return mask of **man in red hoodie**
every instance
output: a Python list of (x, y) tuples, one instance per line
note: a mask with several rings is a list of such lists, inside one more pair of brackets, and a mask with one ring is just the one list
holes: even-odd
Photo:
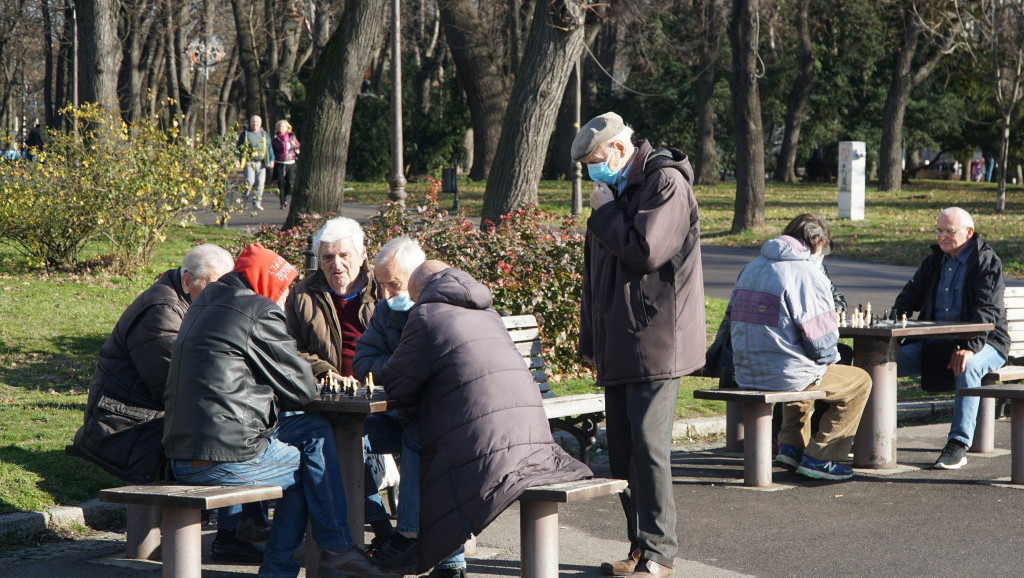
[(235, 269), (207, 287), (185, 315), (175, 344), (165, 394), (164, 446), (177, 481), (191, 485), (281, 485), (284, 491), (276, 506), (273, 528), (267, 542), (260, 576), (294, 578), (300, 569), (292, 554), (302, 543), (308, 519), (315, 542), (320, 549), (320, 571), (322, 576), (383, 576), (388, 575), (354, 545), (347, 522), (346, 501), (330, 425), (322, 416), (299, 413), (280, 419), (280, 413), (300, 410), (319, 393), (308, 362), (298, 355), (294, 340), (288, 335), (281, 306), (298, 271), (282, 257), (256, 243), (246, 248), (236, 260)]

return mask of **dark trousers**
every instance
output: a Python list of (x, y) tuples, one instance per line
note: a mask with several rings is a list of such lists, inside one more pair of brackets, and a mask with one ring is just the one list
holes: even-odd
[(665, 566), (672, 567), (678, 548), (671, 462), (672, 429), (679, 386), (679, 378), (606, 387), (606, 426), (611, 474), (612, 478), (629, 480), (629, 486), (620, 496), (627, 521), (627, 532), (630, 543), (630, 552), (640, 547), (642, 559), (654, 561)]
[(275, 176), (279, 191), (279, 198), (280, 204), (283, 208), (287, 201), (287, 197), (291, 195), (296, 180), (297, 164), (293, 163), (286, 164), (278, 163), (275, 166)]

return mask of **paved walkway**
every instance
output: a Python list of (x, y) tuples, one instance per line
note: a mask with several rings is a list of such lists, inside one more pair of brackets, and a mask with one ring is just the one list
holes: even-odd
[[(1009, 474), (1009, 423), (1001, 420), (996, 425), (997, 454), (986, 458), (970, 454), (967, 466), (957, 471), (922, 470), (933, 461), (945, 439), (947, 424), (899, 428), (898, 439), (900, 469), (888, 475), (858, 470), (854, 480), (842, 483), (814, 482), (776, 468), (774, 487), (761, 491), (742, 487), (741, 458), (722, 452), (719, 443), (678, 444), (673, 452), (674, 492), (679, 517), (677, 532), (680, 546), (675, 575), (697, 577), (782, 576), (957, 576), (1020, 577), (1020, 538), (1023, 528), (1024, 490), (988, 483)], [(161, 569), (159, 563), (120, 560), (122, 534), (100, 534), (85, 540), (0, 553), (0, 576), (7, 578), (52, 578), (59, 575), (80, 578), (157, 577)], [(560, 556), (562, 577), (599, 577), (598, 563), (625, 555), (624, 524), (617, 498), (604, 497), (560, 508)], [(478, 553), (469, 559), (469, 575), (479, 577), (519, 576), (518, 506), (512, 506), (478, 537)], [(256, 567), (205, 564), (204, 577), (254, 576)], [(608, 474), (599, 454), (593, 467), (598, 475)], [(204, 553), (209, 551), (212, 530), (206, 530)]]

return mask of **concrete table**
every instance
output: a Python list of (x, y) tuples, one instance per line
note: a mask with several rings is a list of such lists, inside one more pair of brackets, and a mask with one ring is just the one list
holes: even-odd
[(868, 372), (872, 380), (872, 390), (855, 438), (853, 466), (861, 468), (878, 469), (896, 468), (897, 384), (897, 357), (900, 340), (906, 338), (969, 338), (994, 330), (994, 325), (987, 323), (907, 321), (905, 328), (901, 322), (880, 322), (864, 327), (840, 326), (839, 331), (840, 337), (852, 337), (854, 341), (854, 365)]

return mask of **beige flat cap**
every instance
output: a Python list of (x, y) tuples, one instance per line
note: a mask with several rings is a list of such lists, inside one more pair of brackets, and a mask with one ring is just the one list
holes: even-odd
[(614, 112), (607, 112), (592, 119), (582, 127), (572, 143), (571, 154), (573, 162), (580, 162), (594, 152), (599, 145), (612, 139), (626, 128), (622, 118)]

